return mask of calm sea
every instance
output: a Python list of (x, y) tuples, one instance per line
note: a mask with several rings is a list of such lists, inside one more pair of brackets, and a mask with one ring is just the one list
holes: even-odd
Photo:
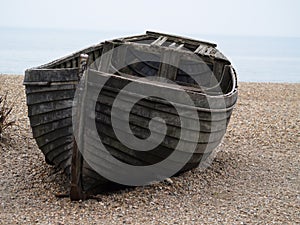
[[(186, 34), (196, 39), (207, 40), (217, 43), (219, 48), (233, 63), (238, 73), (238, 77), (240, 81), (262, 82), (300, 82), (300, 38), (270, 37), (243, 37), (231, 36), (203, 35), (199, 32), (194, 34)], [(69, 30), (26, 29), (8, 28), (0, 28), (0, 74), (24, 74), (25, 69), (43, 64), (81, 49), (108, 39), (135, 34), (140, 32), (123, 32), (117, 31), (113, 32), (97, 31)]]

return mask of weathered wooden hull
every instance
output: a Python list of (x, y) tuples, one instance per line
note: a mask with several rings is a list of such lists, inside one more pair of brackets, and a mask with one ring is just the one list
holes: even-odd
[(39, 147), (45, 155), (46, 161), (53, 164), (57, 167), (64, 170), (69, 177), (70, 171), (73, 142), (72, 119), (72, 104), (76, 87), (78, 83), (78, 69), (33, 70), (26, 72), (24, 82), (26, 86), (26, 90), (28, 110), (28, 114), (34, 137)]
[[(104, 150), (100, 148), (95, 137), (99, 137), (108, 152), (117, 159), (132, 165), (140, 166), (151, 165), (161, 161), (170, 155), (176, 147), (180, 138), (181, 128), (180, 119), (175, 109), (168, 102), (153, 98), (145, 98), (138, 102), (130, 112), (130, 127), (137, 138), (146, 139), (149, 134), (149, 121), (154, 117), (159, 117), (165, 119), (168, 129), (165, 138), (158, 147), (150, 151), (135, 151), (121, 144), (113, 130), (111, 121), (113, 117), (120, 124), (126, 123), (126, 119), (121, 116), (116, 116), (111, 113), (112, 105), (120, 90), (130, 82), (138, 82), (131, 78), (111, 74), (106, 71), (93, 70), (98, 66), (96, 60), (102, 53), (105, 45), (100, 44), (40, 67), (31, 69), (26, 71), (24, 81), (27, 97), (28, 113), (34, 137), (39, 147), (45, 155), (46, 161), (65, 171), (72, 181), (75, 171), (80, 172), (79, 180), (82, 192), (88, 193), (97, 190), (101, 184), (108, 181), (94, 170), (92, 164), (95, 164), (107, 154)], [(190, 159), (178, 172), (185, 171), (197, 167), (202, 160), (206, 159), (219, 144), (224, 136), (232, 111), (237, 100), (237, 93), (236, 76), (231, 66), (221, 55), (218, 60), (225, 65), (220, 67), (217, 63), (212, 62), (214, 72), (219, 73), (220, 80), (223, 84), (222, 91), (229, 89), (224, 93), (211, 95), (191, 90), (184, 90), (194, 102), (201, 128), (195, 130), (186, 128), (191, 136), (182, 141), (186, 144), (194, 142), (192, 136), (199, 135), (195, 150)], [(82, 145), (88, 160), (83, 157), (79, 159), (80, 165), (78, 169), (78, 157), (73, 158), (76, 147), (72, 124), (72, 107), (74, 96), (80, 80), (79, 55), (86, 52), (89, 56), (89, 68), (83, 77), (88, 88), (99, 92), (100, 88), (97, 79), (109, 76), (109, 80), (96, 98), (88, 95), (83, 98), (86, 106), (93, 105), (92, 102), (96, 102), (95, 108), (91, 108), (86, 111), (95, 111), (95, 117), (88, 114), (80, 115), (87, 122), (96, 122), (97, 132), (87, 126), (83, 127), (82, 133), (83, 137)], [(123, 72), (134, 76), (138, 73), (145, 75), (143, 70), (137, 71), (140, 67), (126, 67)], [(136, 93), (127, 93), (121, 104), (127, 104), (135, 101)], [(148, 42), (147, 35), (129, 37), (125, 40), (143, 41), (143, 45)], [(172, 102), (179, 105), (185, 109), (188, 121), (193, 124), (195, 118), (188, 118), (190, 108), (179, 102)], [(150, 68), (147, 73), (158, 73), (160, 69), (155, 64), (145, 65)], [(157, 84), (151, 83), (139, 83), (140, 88), (158, 88)], [(100, 166), (105, 170), (110, 170), (114, 168), (113, 162), (108, 161)], [(180, 95), (180, 91), (170, 87), (165, 83), (165, 88), (173, 95)], [(204, 44), (186, 38), (187, 47), (191, 48), (195, 45)], [(179, 153), (183, 156), (189, 153), (182, 149), (178, 149)], [(184, 66), (193, 71), (192, 65), (186, 63)], [(182, 75), (178, 83), (183, 82), (186, 77)], [(179, 160), (174, 160), (174, 165), (183, 163)], [(173, 41), (178, 40), (173, 36), (167, 36)], [(195, 52), (200, 55), (200, 48), (195, 48)], [(208, 44), (209, 48), (215, 48), (213, 44)], [(119, 132), (125, 132), (120, 125)], [(162, 49), (154, 54), (161, 54)]]
[[(111, 111), (113, 101), (119, 92), (126, 84), (127, 80), (115, 76), (110, 83), (103, 88), (97, 99), (87, 96), (85, 102), (86, 106), (92, 105), (92, 101), (97, 101), (95, 109), (95, 118), (91, 116), (86, 116), (86, 123), (96, 121), (97, 126), (98, 136), (88, 125), (84, 129), (84, 144), (85, 154), (91, 156), (95, 163), (99, 162), (99, 158), (105, 157), (105, 151), (98, 147), (98, 139), (93, 138), (99, 136), (106, 149), (116, 158), (132, 165), (142, 166), (154, 164), (163, 160), (171, 154), (176, 149), (182, 128), (180, 124), (180, 120), (175, 110), (169, 107), (167, 102), (153, 99), (140, 101), (134, 108), (130, 110), (130, 126), (134, 134), (141, 139), (147, 138), (149, 134), (148, 132), (149, 122), (153, 117), (159, 117), (165, 120), (169, 128), (165, 138), (159, 146), (153, 150), (145, 152), (143, 151), (135, 151), (125, 146), (119, 142), (114, 132), (111, 121), (112, 117), (117, 120), (119, 124), (128, 123), (127, 119), (119, 115), (113, 115)], [(219, 98), (214, 97), (214, 105), (216, 108), (219, 104), (225, 107), (210, 111), (209, 106), (202, 109), (203, 105), (198, 105), (197, 109), (200, 125), (200, 130), (189, 130), (190, 136), (199, 135), (196, 148), (191, 158), (178, 172), (185, 171), (197, 167), (202, 160), (209, 156), (212, 152), (220, 143), (224, 135), (234, 106), (237, 99), (236, 92), (225, 100), (223, 96)], [(90, 189), (92, 184), (99, 182), (99, 177), (95, 178), (95, 174), (92, 170), (89, 164), (85, 162), (83, 168), (84, 172), (83, 181), (85, 189)], [(97, 87), (97, 79), (87, 78), (87, 85), (89, 89), (99, 90)], [(134, 101), (134, 93), (128, 93), (124, 98), (123, 105), (128, 101)], [(100, 78), (102, 74), (96, 71), (89, 71), (88, 76)], [(117, 165), (111, 166), (114, 163), (108, 161), (107, 164), (103, 164), (103, 170), (117, 167)], [(179, 148), (177, 150), (183, 156), (189, 153)], [(194, 139), (181, 140), (186, 144)], [(175, 164), (182, 164), (181, 160), (172, 162)], [(193, 123), (194, 118), (190, 118), (190, 122)], [(190, 109), (186, 108), (187, 116)], [(121, 125), (120, 132), (124, 132)], [(151, 86), (151, 84), (145, 84), (145, 86)]]

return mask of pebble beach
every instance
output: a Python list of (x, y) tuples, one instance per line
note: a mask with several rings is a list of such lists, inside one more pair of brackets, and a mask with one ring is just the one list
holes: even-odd
[(16, 120), (16, 125), (5, 130), (0, 141), (0, 224), (300, 224), (300, 83), (239, 83), (239, 99), (230, 121), (228, 129), (212, 165), (206, 170), (195, 169), (159, 183), (143, 187), (128, 188), (99, 194), (96, 199), (77, 202), (71, 202), (69, 198), (57, 198), (56, 193), (67, 193), (69, 185), (67, 180), (63, 173), (46, 164), (43, 154), (38, 148), (32, 135), (27, 113), (26, 98), (24, 88), (22, 84), (24, 77), (19, 75), (0, 75), (0, 97), (7, 93), (8, 103), (14, 107), (9, 119)]

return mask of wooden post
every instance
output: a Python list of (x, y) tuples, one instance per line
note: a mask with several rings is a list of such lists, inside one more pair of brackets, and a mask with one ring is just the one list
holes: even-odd
[[(74, 143), (72, 155), (71, 172), (71, 178), (70, 199), (73, 201), (84, 200), (86, 199), (86, 195), (83, 190), (82, 185), (82, 168), (83, 158), (81, 153), (79, 149), (83, 147), (82, 142), (83, 144), (82, 135), (82, 131), (83, 125), (81, 122), (83, 118), (82, 117), (84, 116), (82, 112), (83, 106), (81, 106), (81, 103), (84, 104), (84, 102), (79, 102), (80, 99), (77, 99), (77, 118), (81, 121), (79, 121), (77, 138), (81, 140), (77, 143), (74, 134), (73, 137), (73, 143)], [(80, 80), (83, 75), (84, 71), (85, 70), (87, 65), (88, 55), (84, 54), (81, 54), (80, 57), (78, 78), (80, 84)], [(84, 89), (81, 93), (85, 92), (85, 90)], [(79, 85), (78, 88), (80, 88)], [(79, 144), (80, 146), (77, 145)]]

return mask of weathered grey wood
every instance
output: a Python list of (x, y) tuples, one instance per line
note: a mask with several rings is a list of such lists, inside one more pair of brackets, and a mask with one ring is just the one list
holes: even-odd
[(64, 99), (56, 102), (54, 101), (50, 102), (46, 102), (39, 104), (29, 105), (28, 110), (28, 115), (31, 116), (47, 113), (64, 109), (72, 108), (73, 98), (68, 98), (70, 99)]
[(51, 161), (58, 165), (62, 162), (60, 161), (66, 161), (64, 160), (71, 157), (72, 153), (71, 149), (73, 148), (73, 143), (70, 143), (63, 145), (56, 148), (53, 148), (51, 152), (50, 150), (47, 154), (46, 152), (46, 157)]
[[(41, 147), (40, 148), (45, 156), (45, 159), (48, 164), (58, 166), (58, 164), (55, 164), (54, 160), (53, 162), (53, 157), (51, 158), (48, 157), (48, 155), (54, 153), (55, 156), (60, 154), (59, 152), (59, 148), (61, 148), (61, 147), (69, 144), (73, 144), (72, 140), (72, 136), (70, 135), (68, 135), (57, 139), (56, 140), (49, 143)], [(66, 168), (62, 168), (60, 169), (64, 169)], [(60, 159), (60, 158), (61, 157), (57, 158)], [(56, 161), (57, 163), (57, 160)]]
[[(85, 152), (91, 163), (95, 163), (99, 162), (99, 159), (102, 159), (102, 164), (97, 166), (99, 166), (104, 170), (110, 171), (112, 167), (113, 168), (117, 170), (120, 167), (117, 165), (108, 158), (107, 159), (106, 154), (112, 154), (105, 151), (104, 151), (96, 145), (91, 141), (87, 143), (89, 144), (87, 148), (86, 146), (87, 152)], [(178, 161), (170, 160), (168, 166), (179, 166), (177, 165), (183, 166), (181, 161)], [(125, 150), (123, 149), (122, 148), (122, 152), (112, 152), (115, 154), (116, 158), (123, 157), (124, 157)], [(198, 154), (193, 156), (196, 158), (201, 159), (202, 153), (201, 155)], [(141, 160), (140, 164), (145, 164), (141, 161), (142, 159), (143, 157), (138, 156), (139, 160)], [(130, 152), (126, 152), (128, 158), (129, 156), (130, 158)], [(118, 146), (120, 147), (114, 149), (119, 149), (123, 147)], [(142, 154), (144, 154), (140, 151), (137, 152)], [(154, 162), (150, 162), (151, 165)], [(131, 154), (135, 154), (133, 153), (131, 153)], [(148, 159), (148, 154), (147, 157)], [(192, 161), (193, 163), (193, 158)]]
[[(137, 107), (140, 105), (147, 108), (148, 109), (153, 109), (171, 114), (176, 114), (177, 116), (177, 112), (172, 108), (170, 106), (166, 101), (160, 101), (160, 99), (150, 98), (144, 98), (143, 101), (138, 101), (140, 102), (136, 103)], [(115, 99), (118, 93), (119, 92), (115, 92), (115, 89), (107, 88), (109, 87), (104, 87), (101, 92), (101, 99), (100, 101), (105, 104), (109, 104), (111, 100)], [(226, 112), (220, 111), (221, 112), (214, 111), (213, 116), (215, 121), (220, 120), (221, 120), (231, 114), (232, 108), (231, 101), (227, 101), (228, 103), (229, 104), (219, 103), (226, 106), (228, 110), (224, 111)], [(200, 110), (203, 108), (195, 108), (198, 112), (198, 116), (200, 120), (207, 121), (212, 121), (211, 117), (212, 117), (211, 111), (207, 110)], [(120, 102), (124, 102), (126, 104), (136, 102), (136, 96), (130, 95), (125, 93), (124, 96), (119, 96)], [(189, 119), (192, 115), (191, 111), (190, 113), (190, 108), (186, 108), (183, 117), (188, 117)], [(88, 96), (88, 100), (91, 102), (94, 102), (98, 100), (98, 98), (94, 96)], [(203, 105), (209, 103), (207, 103), (203, 101)], [(213, 103), (209, 104), (213, 105)], [(89, 89), (92, 90), (94, 89)]]
[[(216, 138), (215, 137), (213, 141), (207, 140), (203, 140), (203, 137), (201, 137), (202, 133), (200, 133), (200, 137), (201, 141), (195, 143), (196, 144), (195, 154), (196, 153), (202, 153), (205, 151), (209, 151), (213, 150), (209, 146), (214, 146), (220, 143), (222, 136), (220, 139)], [(169, 150), (169, 152), (174, 150), (177, 146), (179, 140), (176, 138), (168, 136), (167, 135), (163, 141), (164, 142), (161, 142), (159, 150), (158, 149), (158, 154), (163, 155), (163, 151), (165, 151)], [(116, 137), (115, 136), (113, 131), (107, 121), (103, 122), (104, 121), (96, 121), (106, 130), (99, 130), (102, 140), (102, 136), (108, 136), (110, 137), (106, 139), (112, 143), (106, 143), (112, 145), (115, 143), (119, 143)], [(92, 131), (90, 131), (88, 127), (85, 131), (86, 135), (86, 138), (97, 137), (98, 139), (98, 135)], [(194, 143), (190, 141), (181, 140), (184, 145), (190, 146)], [(178, 148), (178, 151), (181, 152), (185, 153), (187, 150), (183, 148)], [(96, 139), (93, 141), (97, 142), (98, 140)], [(202, 143), (206, 141), (208, 141), (206, 143)], [(146, 154), (150, 153), (148, 151)], [(121, 129), (121, 133), (123, 132)], [(208, 144), (208, 148), (207, 150), (207, 146)]]
[(181, 55), (177, 53), (177, 51), (171, 49), (163, 52), (162, 57), (162, 62), (159, 69), (158, 74), (159, 77), (162, 77), (173, 81), (174, 80), (176, 79), (176, 76), (179, 65), (179, 63)]
[(85, 200), (86, 198), (86, 196), (83, 191), (82, 186), (82, 182), (81, 178), (82, 174), (81, 175), (82, 165), (82, 156), (76, 144), (74, 144), (72, 156), (71, 171), (71, 182), (70, 193), (70, 197), (72, 201)]
[[(33, 133), (39, 146), (45, 155), (46, 161), (64, 170), (69, 174), (70, 156), (70, 147), (73, 143), (68, 141), (72, 134), (71, 108), (72, 104), (72, 100), (74, 96), (75, 86), (78, 82), (77, 72), (79, 68), (69, 69), (62, 68), (64, 69), (37, 69), (27, 70), (24, 79), (24, 85), (26, 85), (28, 112)], [(72, 67), (71, 61), (66, 61), (62, 66)], [(64, 143), (68, 143), (68, 147), (63, 147)]]
[(48, 133), (44, 135), (40, 136), (36, 138), (37, 144), (40, 146), (38, 147), (43, 147), (45, 145), (50, 143), (51, 142), (55, 141), (59, 138), (64, 137), (66, 137), (72, 134), (72, 126), (65, 126), (67, 127), (63, 127), (56, 130)]
[(67, 118), (55, 121), (51, 121), (51, 123), (44, 124), (34, 127), (34, 129), (32, 129), (33, 133), (33, 137), (36, 138), (37, 138), (48, 133), (64, 127), (69, 126), (72, 124), (72, 118), (70, 117)]
[[(223, 120), (224, 125), (223, 129), (218, 130), (214, 131), (211, 129), (202, 130), (200, 124), (200, 131), (199, 135), (195, 129), (195, 131), (182, 128), (180, 126), (176, 127), (167, 123), (168, 129), (166, 136), (167, 139), (172, 138), (177, 140), (180, 139), (180, 135), (183, 130), (190, 133), (190, 136), (182, 139), (184, 141), (190, 142), (195, 140), (195, 137), (200, 136), (197, 143), (206, 143), (210, 141), (216, 141), (222, 138), (225, 132), (226, 124), (227, 120)], [(147, 137), (149, 133), (148, 127), (150, 118), (146, 118), (140, 117), (134, 115), (130, 115), (130, 121), (129, 121), (131, 129), (137, 137), (139, 137), (143, 139)], [(100, 123), (105, 127), (105, 125), (109, 125), (111, 128), (111, 119), (117, 120), (119, 124), (124, 124), (128, 122), (121, 119), (117, 116), (110, 116), (111, 114), (103, 112), (97, 112), (95, 120)], [(154, 133), (161, 134), (161, 132), (155, 130)], [(123, 129), (121, 127), (115, 129)]]
[[(120, 113), (124, 113), (141, 116), (145, 118), (149, 118), (160, 117), (164, 119), (169, 120), (172, 125), (177, 126), (180, 122), (179, 118), (177, 119), (178, 115), (177, 111), (172, 107), (165, 105), (164, 109), (158, 104), (155, 105), (155, 108), (150, 108), (149, 105), (142, 100), (137, 103), (131, 110), (127, 109), (120, 109), (120, 107), (116, 108)], [(183, 113), (181, 113), (181, 118), (186, 120), (185, 121), (189, 123), (193, 123), (198, 120), (202, 122), (216, 122), (221, 121), (228, 118), (231, 114), (231, 110), (224, 113), (214, 113), (212, 114), (207, 112), (203, 113), (199, 110), (197, 116), (187, 110)], [(104, 110), (110, 114), (108, 107), (112, 108), (112, 103), (108, 100), (115, 99), (102, 94), (96, 107), (96, 111)], [(131, 103), (129, 101), (125, 101), (119, 100), (121, 102), (125, 104)], [(88, 102), (92, 104), (93, 100), (89, 99)], [(93, 110), (88, 104), (88, 110)]]
[[(165, 50), (169, 49), (171, 49), (165, 46), (149, 45), (140, 44), (136, 43), (122, 43), (122, 44), (114, 42), (111, 42), (112, 44), (126, 46), (130, 46), (130, 48), (135, 50), (137, 51), (141, 51), (149, 53), (156, 55), (161, 55)], [(199, 62), (200, 60), (199, 56), (198, 56), (191, 51), (188, 51), (184, 49), (178, 49), (177, 52), (181, 54), (181, 58), (195, 62)], [(205, 56), (207, 57), (200, 59), (202, 60), (209, 63), (213, 63), (213, 59), (214, 60), (208, 52), (206, 52), (200, 55)], [(221, 58), (218, 60), (222, 60), (227, 61), (229, 60)], [(105, 72), (104, 69), (103, 72)]]
[[(84, 200), (86, 197), (84, 192), (82, 188), (82, 168), (83, 158), (81, 150), (83, 149), (83, 138), (84, 136), (81, 127), (85, 127), (84, 122), (83, 118), (84, 118), (85, 103), (84, 99), (85, 91), (81, 94), (83, 94), (82, 99), (77, 99), (77, 104), (79, 105), (80, 103), (81, 107), (77, 107), (76, 113), (79, 119), (79, 126), (77, 130), (75, 130), (74, 139), (73, 137), (74, 146), (73, 144), (71, 171), (71, 181), (70, 196), (71, 200)], [(78, 73), (80, 79), (83, 75), (87, 65), (88, 56), (85, 54), (81, 54), (80, 63), (80, 67)], [(78, 86), (79, 89), (82, 86)], [(77, 141), (76, 139), (75, 137), (77, 137)]]
[(98, 71), (104, 71), (108, 73), (110, 72), (111, 68), (111, 61), (113, 53), (114, 44), (111, 42), (105, 42), (105, 44), (104, 44), (101, 58), (98, 69)]
[(158, 39), (152, 42), (151, 45), (159, 46), (163, 45), (163, 43), (167, 41), (168, 38), (163, 36), (159, 36)]
[(32, 128), (33, 128), (40, 125), (50, 123), (63, 119), (67, 118), (72, 116), (72, 109), (71, 107), (67, 107), (59, 110), (52, 110), (48, 112), (41, 114), (30, 115), (30, 124)]
[[(188, 94), (192, 99), (195, 105), (202, 108), (206, 108), (211, 109), (208, 111), (214, 111), (212, 110), (220, 108), (219, 112), (220, 111), (224, 111), (224, 104), (226, 105), (226, 109), (234, 105), (237, 99), (237, 95), (232, 95), (210, 96), (204, 93), (189, 92), (183, 89), (180, 89), (166, 83), (160, 84), (154, 84), (150, 82), (144, 82), (139, 80), (137, 88), (141, 90), (135, 91), (138, 93), (142, 93), (142, 90), (146, 88), (158, 90), (158, 94), (162, 89), (169, 92), (171, 96), (175, 95), (178, 99), (178, 102), (186, 102), (186, 94)], [(89, 70), (89, 87), (94, 87), (99, 89), (98, 83), (101, 82), (101, 75), (103, 78), (107, 77), (111, 77), (110, 82), (105, 85), (104, 89), (109, 89), (114, 92), (120, 92), (119, 88), (123, 87), (133, 81), (135, 79), (124, 78), (119, 76), (111, 75), (97, 71)], [(122, 91), (122, 93), (126, 94), (128, 93), (128, 97), (136, 95), (135, 93), (129, 93), (125, 91)], [(158, 102), (165, 102), (162, 100), (156, 100)], [(209, 99), (209, 103), (208, 105), (207, 99)], [(232, 90), (233, 93), (237, 90)], [(154, 100), (150, 98), (148, 99)], [(188, 106), (185, 107), (188, 108)]]
[[(226, 126), (230, 118), (229, 116), (228, 118), (221, 121), (200, 121), (200, 128), (199, 128), (201, 132), (211, 133), (214, 132), (222, 132), (228, 126)], [(131, 114), (130, 116), (134, 122), (135, 125), (143, 127), (147, 127), (147, 120), (149, 120), (148, 118), (140, 116), (135, 114)], [(180, 129), (180, 127), (175, 124), (173, 124), (167, 123), (168, 126), (171, 126), (170, 129), (175, 129), (173, 130)], [(191, 128), (182, 128), (183, 130), (188, 132), (192, 132), (194, 130)], [(101, 120), (99, 117), (103, 116), (99, 114), (96, 114), (96, 120)], [(103, 112), (102, 110), (101, 114), (106, 115), (111, 115), (107, 113), (109, 112)], [(87, 118), (92, 119), (94, 118), (90, 116)]]
[(51, 85), (44, 87), (46, 86), (34, 85), (27, 85), (26, 88), (26, 92), (27, 96), (29, 94), (37, 93), (39, 95), (40, 95), (44, 92), (51, 92), (51, 91), (55, 92), (61, 90), (65, 90), (63, 91), (70, 90), (75, 90), (77, 82), (75, 80), (76, 84), (74, 83), (69, 84), (69, 83), (66, 84), (65, 82), (60, 84), (55, 83), (55, 86), (52, 82)]
[(64, 100), (73, 99), (75, 93), (75, 89), (70, 89), (68, 90), (62, 90), (52, 91), (48, 92), (48, 91), (43, 92), (43, 94), (35, 94), (28, 93), (27, 96), (27, 101), (29, 104), (27, 105), (32, 105), (36, 104), (45, 103), (51, 102)]
[(173, 35), (166, 34), (157, 32), (150, 31), (146, 31), (146, 34), (157, 37), (158, 36), (163, 36), (168, 37), (168, 39), (173, 41), (174, 40), (178, 41), (178, 40), (182, 42), (190, 43), (194, 45), (204, 44), (207, 45), (215, 47), (217, 47), (217, 45), (213, 43), (201, 41), (189, 38)]
[[(169, 155), (176, 147), (182, 131), (190, 132), (189, 136), (182, 140), (185, 145), (196, 144), (196, 149), (191, 158), (180, 171), (188, 170), (197, 166), (201, 160), (209, 157), (210, 153), (220, 142), (226, 130), (233, 109), (237, 100), (237, 90), (236, 75), (227, 58), (215, 48), (215, 44), (172, 35), (150, 32), (146, 34), (116, 39), (98, 44), (47, 64), (26, 71), (24, 81), (27, 97), (28, 113), (34, 136), (47, 161), (64, 170), (71, 180), (70, 196), (72, 200), (85, 199), (90, 192), (96, 189), (108, 180), (95, 172), (83, 158), (79, 150), (84, 150), (96, 165), (100, 158), (105, 160), (105, 152), (101, 150), (97, 144), (99, 133), (103, 143), (114, 157), (132, 165), (148, 165), (159, 162)], [(119, 109), (119, 114), (111, 114), (111, 108), (114, 100), (121, 90), (131, 82), (137, 82), (137, 88), (134, 93), (125, 91), (120, 100), (124, 105), (132, 103), (142, 96), (138, 94), (145, 88), (152, 89), (159, 95), (160, 91), (167, 92), (176, 98), (172, 104), (183, 109), (187, 124), (182, 128), (176, 110), (170, 106), (170, 102), (154, 97), (150, 97), (138, 102), (130, 111), (130, 126), (133, 132), (138, 138), (145, 139), (149, 134), (148, 126), (152, 117), (159, 117), (165, 119), (168, 129), (165, 137), (161, 144), (156, 149), (146, 152), (136, 151), (127, 148), (118, 141), (112, 128), (111, 118), (115, 119), (121, 124), (128, 123), (123, 116), (129, 110)], [(79, 119), (79, 138), (78, 145), (73, 137), (72, 116), (72, 107), (75, 90), (85, 68), (82, 64), (92, 67), (87, 72), (83, 94), (80, 99), (85, 105), (76, 112)], [(162, 76), (181, 85), (182, 89), (168, 83), (141, 82), (137, 79), (144, 76)], [(89, 96), (86, 91), (87, 86), (91, 92), (99, 90), (99, 83), (110, 78), (102, 90), (100, 96)], [(93, 133), (89, 128), (83, 125), (91, 120), (99, 127), (98, 133)], [(108, 160), (103, 165), (99, 165), (105, 170), (110, 170), (115, 166)], [(200, 130), (188, 127), (197, 119), (200, 123)], [(186, 94), (191, 98), (195, 105), (190, 107), (185, 103)], [(88, 54), (88, 63), (83, 63), (81, 54)], [(194, 81), (195, 76), (200, 82), (200, 88)], [(170, 163), (181, 164), (180, 158)], [(198, 117), (194, 117), (191, 110), (196, 110)], [(96, 118), (92, 117), (89, 111), (95, 111)], [(181, 155), (187, 154), (184, 149), (179, 149)], [(125, 132), (120, 125), (117, 129), (121, 132)], [(101, 57), (110, 51), (115, 53)], [(96, 102), (96, 108), (89, 107)], [(195, 135), (199, 135), (198, 140), (194, 140)], [(160, 133), (159, 129), (152, 132)]]
[(42, 147), (41, 148), (41, 149), (45, 155), (51, 152), (51, 151), (55, 151), (55, 149), (61, 146), (63, 146), (67, 144), (73, 143), (73, 139), (72, 135), (68, 135), (57, 139), (54, 141), (47, 144)]
[(55, 82), (75, 81), (79, 80), (78, 79), (77, 68), (65, 69), (30, 69), (25, 71), (25, 75), (24, 80), (25, 84), (30, 82), (50, 82), (48, 83)]

